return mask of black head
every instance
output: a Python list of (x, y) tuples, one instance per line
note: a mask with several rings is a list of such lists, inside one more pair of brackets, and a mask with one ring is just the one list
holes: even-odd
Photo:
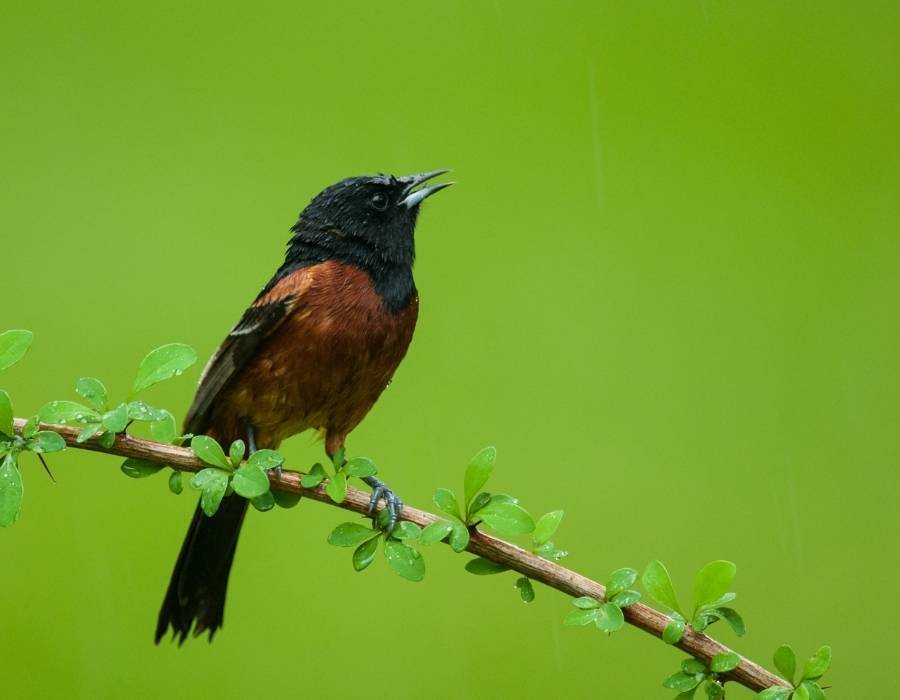
[(292, 228), (294, 234), (290, 242), (285, 267), (291, 269), (332, 259), (355, 264), (368, 272), (389, 309), (396, 310), (405, 306), (415, 289), (412, 279), (412, 268), (415, 256), (414, 231), (421, 201), (453, 183), (442, 183), (424, 187), (419, 185), (449, 171), (438, 170), (404, 177), (384, 175), (351, 177), (330, 186), (317, 195), (301, 213), (297, 222)]

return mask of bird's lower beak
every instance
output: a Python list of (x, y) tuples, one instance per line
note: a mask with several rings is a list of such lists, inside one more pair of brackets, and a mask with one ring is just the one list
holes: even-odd
[(408, 208), (412, 208), (419, 204), (425, 199), (435, 193), (453, 184), (454, 182), (442, 183), (419, 189), (414, 189), (419, 185), (440, 175), (451, 171), (443, 169), (397, 178), (398, 181), (406, 185), (402, 193), (398, 206), (404, 206)]

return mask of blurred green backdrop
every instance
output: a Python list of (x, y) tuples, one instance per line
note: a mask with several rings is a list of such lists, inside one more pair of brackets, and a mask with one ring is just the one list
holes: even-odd
[[(322, 187), (347, 175), (454, 167), (458, 186), (427, 203), (418, 229), (420, 328), (394, 383), (350, 441), (351, 453), (371, 455), (407, 502), (427, 507), (435, 486), (459, 487), (465, 460), (486, 443), (499, 446), (495, 487), (514, 492), (536, 513), (562, 506), (567, 514), (557, 540), (571, 550), (570, 565), (594, 577), (661, 557), (686, 595), (693, 572), (714, 557), (738, 562), (738, 602), (751, 628), (743, 641), (718, 628), (721, 640), (765, 663), (778, 643), (791, 642), (805, 656), (825, 642), (836, 650), (830, 698), (895, 697), (900, 688), (879, 666), (896, 653), (897, 495), (900, 454), (900, 236), (898, 232), (898, 4), (894, 2), (449, 2), (376, 3), (5, 3), (0, 13), (3, 273), (1, 327), (31, 327), (37, 339), (27, 359), (1, 378), (23, 414), (52, 398), (72, 398), (76, 377), (95, 374), (122, 396), (144, 352), (167, 341), (188, 341), (207, 357), (276, 266), (297, 211)], [(560, 626), (568, 601), (544, 588), (530, 607), (518, 601), (511, 575), (483, 579), (463, 572), (465, 557), (432, 548), (425, 582), (410, 585), (381, 566), (354, 575), (347, 552), (325, 545), (325, 535), (344, 515), (318, 504), (251, 518), (239, 547), (224, 628), (214, 643), (152, 646), (154, 619), (195, 498), (170, 496), (162, 477), (138, 483), (121, 476), (116, 459), (74, 452), (51, 459), (58, 484), (27, 463), (25, 512), (15, 528), (0, 533), (3, 603), (0, 633), (5, 698), (321, 697), (668, 697), (658, 683), (679, 664), (680, 654), (631, 629), (613, 637)], [(197, 369), (147, 397), (182, 414), (192, 395)], [(301, 467), (320, 458), (321, 447), (304, 435), (284, 446), (291, 464)]]

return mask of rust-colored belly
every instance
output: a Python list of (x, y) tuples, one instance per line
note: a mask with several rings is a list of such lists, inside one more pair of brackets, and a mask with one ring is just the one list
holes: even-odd
[(323, 273), (315, 275), (314, 284), (305, 284), (293, 312), (264, 344), (217, 404), (212, 415), (211, 430), (215, 435), (241, 434), (241, 423), (248, 421), (253, 425), (258, 447), (276, 447), (285, 438), (311, 428), (326, 431), (326, 449), (331, 452), (342, 444), (346, 436), (364, 417), (389, 383), (411, 341), (418, 313), (418, 298), (415, 294), (408, 307), (394, 315), (386, 311), (367, 274), (355, 267), (325, 262)]

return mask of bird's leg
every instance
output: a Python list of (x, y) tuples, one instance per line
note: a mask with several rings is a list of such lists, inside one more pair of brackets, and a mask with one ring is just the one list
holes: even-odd
[(362, 477), (362, 480), (373, 489), (368, 508), (368, 513), (377, 519), (377, 515), (374, 512), (379, 500), (384, 498), (386, 508), (389, 518), (386, 531), (390, 536), (402, 514), (403, 504), (400, 498), (385, 483), (373, 476)]
[(245, 420), (245, 426), (247, 442), (248, 456), (252, 456), (257, 450), (255, 439), (255, 434), (254, 429), (252, 425), (249, 420)]
[[(376, 524), (378, 520), (376, 510), (379, 500), (384, 499), (389, 519), (385, 529), (388, 534), (392, 533), (401, 515), (403, 508), (403, 504), (399, 497), (383, 482), (373, 476), (362, 477), (362, 481), (373, 489), (368, 508), (368, 513)], [(326, 436), (325, 446), (327, 454), (334, 464), (337, 453), (343, 451), (345, 434), (329, 432)], [(348, 460), (344, 459), (341, 464), (335, 464), (335, 468), (342, 468)]]
[[(245, 419), (244, 424), (248, 454), (248, 458), (258, 451), (255, 438), (255, 430), (249, 420)], [(272, 469), (268, 470), (270, 473), (273, 472), (280, 478), (282, 477), (283, 470), (280, 464)]]

